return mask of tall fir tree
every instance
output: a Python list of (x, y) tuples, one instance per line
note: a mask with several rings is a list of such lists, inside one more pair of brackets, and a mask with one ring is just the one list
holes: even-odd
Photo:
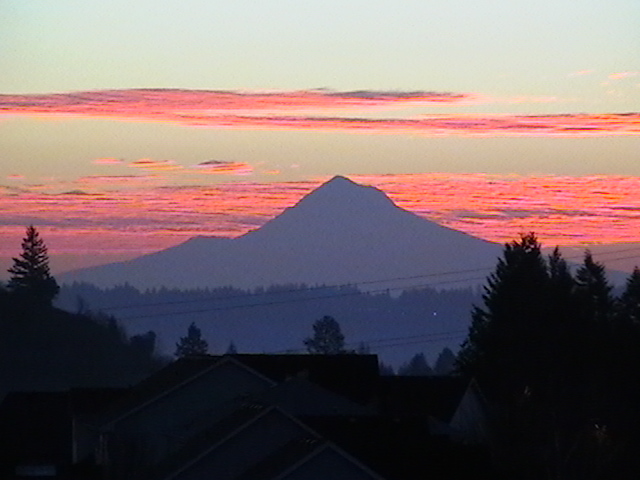
[(618, 308), (620, 314), (633, 324), (640, 327), (640, 269), (636, 266), (626, 282), (625, 288), (620, 298)]
[(398, 370), (397, 375), (402, 376), (428, 376), (433, 375), (433, 369), (429, 366), (424, 353), (416, 353), (410, 360), (399, 367)]
[(594, 260), (590, 252), (586, 251), (584, 258), (583, 263), (576, 273), (576, 287), (577, 298), (582, 308), (582, 313), (592, 321), (598, 323), (606, 322), (610, 319), (613, 312), (614, 300), (612, 294), (612, 288), (606, 277), (605, 267)]
[(187, 336), (181, 337), (178, 343), (176, 343), (176, 347), (175, 356), (179, 357), (183, 357), (195, 355), (205, 355), (208, 351), (208, 342), (202, 338), (201, 330), (192, 322), (188, 328)]
[(447, 375), (451, 374), (455, 367), (456, 357), (450, 348), (446, 347), (440, 352), (437, 358), (433, 370), (436, 375)]
[(469, 334), (462, 346), (456, 361), (457, 369), (466, 376), (475, 378), (487, 393), (501, 397), (522, 393), (526, 388), (531, 389), (534, 378), (541, 368), (537, 360), (541, 353), (544, 331), (541, 327), (546, 318), (548, 306), (545, 300), (549, 277), (539, 242), (533, 233), (522, 236), (520, 240), (507, 243), (495, 270), (488, 278), (483, 297), (484, 307), (474, 306)]
[(48, 253), (47, 248), (35, 227), (29, 226), (26, 231), (26, 235), (22, 242), (22, 251), (19, 258), (13, 258), (13, 265), (8, 271), (11, 275), (7, 286), (10, 291), (18, 295), (24, 296), (25, 300), (37, 305), (50, 306), (52, 301), (59, 292), (59, 287), (55, 279), (50, 273)]

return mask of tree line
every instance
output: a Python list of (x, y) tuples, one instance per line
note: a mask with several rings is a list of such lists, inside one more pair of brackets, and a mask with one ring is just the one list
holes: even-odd
[(523, 478), (581, 479), (630, 478), (630, 472), (638, 472), (637, 452), (640, 444), (640, 271), (637, 267), (629, 277), (621, 296), (614, 296), (603, 265), (595, 261), (587, 250), (582, 263), (574, 274), (557, 249), (546, 259), (534, 234), (528, 234), (506, 245), (494, 271), (487, 280), (482, 305), (473, 307), (471, 327), (457, 358), (456, 367), (459, 373), (476, 381), (492, 412), (494, 456), (499, 464)]

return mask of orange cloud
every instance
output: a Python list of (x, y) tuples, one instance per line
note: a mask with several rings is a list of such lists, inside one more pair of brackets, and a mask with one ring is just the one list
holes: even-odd
[(618, 135), (640, 135), (640, 113), (626, 113), (624, 114), (569, 114), (547, 115), (435, 115), (405, 119), (382, 119), (339, 117), (265, 116), (224, 116), (210, 117), (204, 116), (183, 118), (184, 122), (194, 125), (228, 127), (309, 129), (314, 130), (338, 130), (397, 133), (402, 132), (437, 136), (443, 135), (490, 136), (559, 136), (568, 137)]
[(236, 175), (248, 175), (254, 172), (251, 165), (245, 163), (229, 161), (210, 160), (201, 163), (195, 166), (192, 171), (200, 173), (213, 174)]
[(130, 167), (143, 169), (149, 171), (158, 172), (173, 171), (180, 170), (184, 167), (171, 160), (159, 160), (159, 161), (148, 159), (140, 159), (132, 162), (128, 164)]
[[(89, 187), (100, 191), (103, 188), (108, 188), (114, 190), (120, 190), (120, 188), (136, 188), (147, 187), (153, 182), (158, 180), (158, 177), (154, 175), (91, 175), (78, 178), (75, 183), (82, 188)], [(43, 190), (49, 190), (52, 185), (43, 185)]]
[(124, 163), (122, 159), (112, 158), (107, 157), (103, 158), (98, 158), (93, 161), (94, 164), (101, 165), (115, 165), (122, 164)]
[(110, 90), (46, 94), (0, 95), (0, 111), (15, 113), (51, 113), (142, 118), (161, 118), (169, 114), (177, 116), (187, 112), (221, 112), (255, 110), (278, 110), (339, 108), (397, 106), (431, 103), (456, 103), (472, 99), (474, 95), (461, 93), (414, 91), (370, 91), (364, 90), (342, 92), (322, 89), (287, 92), (247, 92), (204, 90), (159, 89), (130, 89), (128, 90)]

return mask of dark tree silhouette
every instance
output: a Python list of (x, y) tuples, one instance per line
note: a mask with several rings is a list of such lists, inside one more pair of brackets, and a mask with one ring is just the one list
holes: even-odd
[(228, 354), (236, 354), (238, 353), (237, 348), (234, 342), (232, 340), (229, 344), (225, 353)]
[(193, 355), (203, 355), (207, 353), (208, 349), (208, 343), (201, 336), (201, 330), (192, 322), (188, 328), (187, 336), (181, 337), (179, 342), (176, 345), (175, 357), (183, 357)]
[(425, 357), (424, 353), (417, 353), (406, 363), (402, 365), (398, 368), (397, 375), (402, 376), (428, 376), (433, 374), (433, 371), (429, 365)]
[(381, 361), (379, 363), (379, 374), (382, 376), (394, 376), (395, 372), (393, 366), (386, 364)]
[(594, 260), (590, 252), (587, 251), (582, 265), (576, 273), (577, 293), (578, 299), (582, 307), (583, 313), (589, 317), (595, 322), (600, 323), (608, 321), (613, 311), (613, 298), (611, 293), (612, 289), (607, 280), (604, 266)]
[(636, 266), (631, 274), (628, 278), (623, 292), (620, 298), (619, 305), (619, 309), (622, 315), (628, 319), (633, 324), (640, 327), (640, 269)]
[(433, 369), (435, 374), (440, 375), (448, 375), (453, 371), (455, 367), (456, 357), (454, 353), (446, 346), (440, 353), (437, 358)]
[(468, 335), (457, 358), (457, 367), (460, 372), (477, 380), (486, 393), (506, 400), (532, 388), (532, 383), (541, 371), (540, 359), (544, 352), (543, 347), (546, 340), (545, 322), (548, 317), (548, 307), (547, 297), (549, 278), (545, 262), (540, 250), (540, 245), (533, 233), (522, 236), (520, 240), (507, 243), (494, 273), (489, 276), (483, 297), (484, 307), (475, 306), (472, 312), (472, 323)]
[(640, 417), (637, 406), (640, 401), (640, 339), (637, 321), (640, 303), (640, 271), (634, 271), (621, 298), (616, 304), (603, 266), (595, 261), (588, 251), (574, 278), (557, 248), (545, 263), (537, 239), (531, 234), (506, 245), (503, 255), (485, 287), (484, 305), (472, 310), (472, 324), (457, 360), (459, 372), (475, 379), (491, 405), (494, 428), (494, 456), (506, 469), (520, 478), (621, 478), (621, 472), (636, 471), (629, 466), (636, 461), (633, 453), (640, 444)]
[(53, 299), (59, 291), (59, 287), (55, 279), (50, 274), (48, 253), (47, 248), (34, 227), (30, 225), (26, 231), (26, 235), (22, 242), (22, 252), (19, 258), (13, 258), (13, 265), (8, 271), (11, 275), (7, 288), (14, 293), (23, 296), (30, 302), (40, 305), (50, 306)]
[(348, 353), (345, 349), (345, 338), (341, 330), (339, 323), (331, 316), (324, 316), (323, 318), (314, 322), (313, 327), (314, 332), (313, 337), (309, 337), (304, 340), (304, 344), (307, 348), (308, 352), (314, 354), (339, 354)]
[(147, 333), (138, 335), (132, 336), (129, 342), (131, 346), (137, 351), (144, 357), (152, 357), (154, 353), (157, 334), (153, 331), (148, 331)]

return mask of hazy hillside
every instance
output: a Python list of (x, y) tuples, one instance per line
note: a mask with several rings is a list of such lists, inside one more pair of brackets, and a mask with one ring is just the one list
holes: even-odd
[(471, 305), (480, 301), (479, 296), (469, 289), (439, 292), (429, 288), (403, 292), (362, 293), (353, 287), (331, 288), (305, 288), (290, 285), (250, 291), (231, 288), (185, 291), (162, 289), (141, 292), (130, 286), (101, 289), (85, 283), (62, 287), (57, 303), (61, 307), (74, 311), (91, 309), (104, 311), (117, 317), (130, 334), (140, 334), (153, 329), (158, 335), (157, 345), (164, 353), (173, 354), (178, 337), (185, 335), (189, 324), (194, 321), (201, 329), (213, 353), (223, 353), (232, 340), (240, 352), (272, 352), (303, 348), (303, 339), (312, 333), (311, 323), (325, 315), (331, 315), (338, 320), (351, 348), (356, 348), (361, 341), (367, 342), (373, 353), (379, 353), (383, 361), (397, 365), (416, 352), (424, 352), (430, 360), (446, 346), (456, 350), (466, 334), (469, 323)]

